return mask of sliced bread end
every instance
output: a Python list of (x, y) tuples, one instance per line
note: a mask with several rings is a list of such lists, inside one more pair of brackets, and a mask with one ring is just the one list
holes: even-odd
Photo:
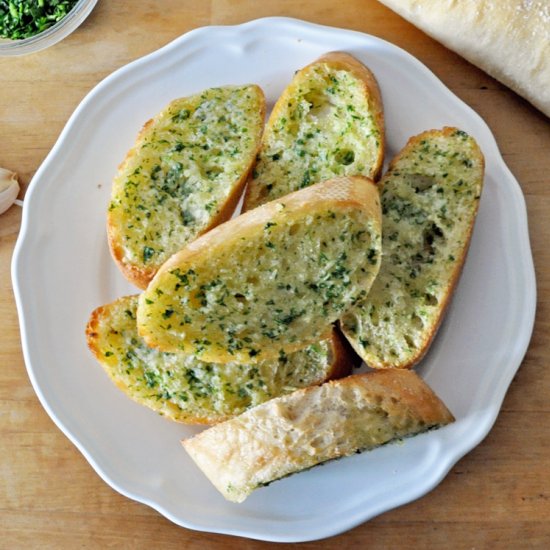
[(409, 436), (448, 424), (454, 420), (453, 415), (429, 387), (414, 372), (393, 369), (352, 376), (311, 388), (304, 389), (262, 404), (231, 420), (208, 429), (182, 443), (191, 458), (226, 499), (235, 502), (243, 502), (251, 492), (276, 480), (328, 460), (350, 455), (362, 450), (369, 450), (393, 440)]

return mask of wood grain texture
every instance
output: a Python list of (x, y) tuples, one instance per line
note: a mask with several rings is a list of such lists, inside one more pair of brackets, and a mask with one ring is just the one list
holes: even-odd
[[(283, 15), (370, 33), (399, 45), (426, 64), (445, 84), (483, 117), (494, 133), (506, 163), (519, 180), (526, 198), (538, 286), (538, 308), (534, 333), (527, 355), (509, 390), (493, 430), (481, 444), (457, 464), (439, 486), (423, 498), (382, 515), (342, 535), (327, 540), (285, 547), (300, 548), (540, 548), (550, 548), (550, 368), (550, 251), (550, 120), (508, 89), (410, 25), (375, 0), (319, 1), (271, 0), (141, 0), (100, 0), (89, 18), (78, 31), (51, 49), (26, 57), (0, 59), (0, 165), (19, 172), (23, 190), (54, 143), (73, 109), (96, 83), (122, 65), (156, 49), (190, 29), (210, 24), (234, 24), (262, 16)], [(0, 455), (0, 548), (110, 548), (263, 549), (276, 545), (231, 537), (193, 532), (174, 525), (150, 508), (124, 498), (105, 484), (44, 412), (30, 384), (22, 359), (16, 310), (11, 289), (10, 262), (21, 219), (20, 209), (16, 206), (0, 217), (0, 432), (2, 447)]]

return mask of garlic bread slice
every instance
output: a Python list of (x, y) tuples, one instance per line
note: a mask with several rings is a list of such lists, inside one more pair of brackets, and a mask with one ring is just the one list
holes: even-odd
[(145, 124), (132, 148), (121, 165), (113, 181), (111, 199), (108, 211), (108, 235), (112, 256), (126, 278), (140, 288), (145, 288), (160, 266), (174, 253), (201, 234), (230, 217), (235, 208), (255, 159), (260, 142), (265, 112), (265, 99), (261, 89), (253, 84), (208, 89), (198, 94), (173, 101), (162, 112)]
[(286, 196), (245, 213), (215, 228), (190, 244), (165, 263), (140, 298), (137, 316), (139, 332), (149, 345), (165, 351), (181, 351), (195, 355), (205, 361), (249, 363), (295, 351), (324, 338), (330, 333), (331, 323), (340, 317), (356, 302), (365, 297), (378, 271), (381, 252), (381, 218), (378, 189), (374, 183), (362, 177), (345, 177), (321, 183)]
[(441, 130), (430, 130), (412, 138), (391, 163), (388, 171), (381, 180), (381, 196), (383, 215), (383, 256), (379, 274), (366, 300), (346, 313), (341, 320), (341, 328), (357, 352), (369, 366), (377, 368), (391, 367), (410, 368), (422, 358), (433, 339), (458, 280), (466, 256), (482, 190), (484, 174), (484, 158), (475, 140), (460, 129), (447, 127)]
[(255, 365), (241, 365), (230, 363), (223, 365), (207, 363), (182, 353), (164, 353), (148, 347), (137, 332), (136, 319), (138, 296), (128, 296), (96, 309), (91, 315), (86, 331), (88, 345), (111, 380), (131, 399), (174, 421), (196, 424), (213, 424), (230, 418), (269, 399), (292, 392), (296, 389), (318, 384), (348, 374), (353, 363), (352, 356), (343, 338), (334, 331), (327, 339), (291, 354), (260, 362)]
[(266, 125), (253, 177), (247, 188), (243, 209), (247, 210), (312, 184), (339, 176), (354, 175), (363, 175), (371, 179), (377, 179), (382, 166), (384, 154), (384, 125), (382, 101), (377, 82), (371, 71), (351, 55), (341, 52), (332, 52), (324, 55), (298, 72), (277, 101)]
[(210, 428), (182, 442), (186, 451), (201, 470), (227, 500), (238, 503), (243, 501), (256, 489), (281, 478), (332, 459), (351, 455), (362, 450), (369, 450), (393, 440), (410, 436), (454, 422), (453, 415), (423, 380), (412, 371), (386, 370), (351, 376), (316, 387), (298, 390), (291, 394), (271, 400), (252, 409), (235, 418)]

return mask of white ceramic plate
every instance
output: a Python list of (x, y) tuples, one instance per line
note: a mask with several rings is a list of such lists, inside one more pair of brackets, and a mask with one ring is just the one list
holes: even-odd
[[(13, 262), (13, 275), (26, 363), (32, 383), (45, 409), (105, 481), (124, 495), (151, 506), (172, 521), (188, 528), (275, 541), (303, 541), (335, 535), (387, 510), (418, 498), (438, 484), (452, 466), (486, 436), (498, 413), (503, 397), (526, 351), (533, 325), (536, 293), (524, 200), (519, 186), (503, 162), (491, 132), (479, 116), (457, 98), (418, 61), (395, 46), (371, 36), (282, 18), (267, 18), (237, 26), (203, 28), (190, 32), (158, 51), (120, 69), (97, 86), (80, 104), (33, 180), (25, 200), (23, 223)], [(388, 159), (413, 135), (426, 129), (455, 125), (475, 136), (486, 156), (486, 182), (470, 252), (453, 304), (430, 352), (418, 371), (457, 416), (454, 425), (370, 452), (333, 462), (285, 479), (255, 492), (244, 504), (227, 503), (195, 467), (178, 442), (196, 430), (166, 420), (130, 401), (112, 385), (86, 348), (84, 327), (93, 308), (136, 290), (126, 283), (110, 259), (106, 240), (105, 217), (112, 177), (143, 123), (173, 99), (216, 85), (256, 82), (262, 86), (271, 105), (297, 69), (330, 50), (346, 50), (371, 67), (380, 83), (386, 111)]]

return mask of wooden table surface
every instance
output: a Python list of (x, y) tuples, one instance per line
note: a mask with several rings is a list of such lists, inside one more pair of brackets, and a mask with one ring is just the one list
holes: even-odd
[[(0, 165), (18, 172), (24, 190), (78, 103), (94, 85), (117, 68), (160, 47), (193, 28), (213, 24), (235, 24), (263, 16), (282, 15), (369, 33), (399, 45), (425, 63), (447, 86), (485, 119), (495, 136), (507, 164), (520, 183), (527, 201), (531, 241), (538, 283), (538, 307), (533, 337), (524, 361), (512, 383), (495, 426), (485, 440), (454, 467), (439, 486), (423, 498), (382, 515), (338, 537), (299, 546), (315, 548), (550, 548), (550, 370), (547, 363), (550, 359), (550, 177), (550, 120), (531, 107), (528, 103), (373, 0), (320, 1), (260, 0), (100, 0), (90, 17), (73, 35), (46, 51), (24, 57), (0, 59)], [(148, 507), (125, 498), (106, 485), (42, 409), (27, 377), (21, 350), (19, 330), (10, 277), (10, 262), (21, 219), (21, 210), (16, 205), (0, 217), (0, 464), (0, 548), (93, 548), (116, 547), (143, 548), (267, 548), (273, 544), (220, 535), (205, 534), (178, 527)]]

